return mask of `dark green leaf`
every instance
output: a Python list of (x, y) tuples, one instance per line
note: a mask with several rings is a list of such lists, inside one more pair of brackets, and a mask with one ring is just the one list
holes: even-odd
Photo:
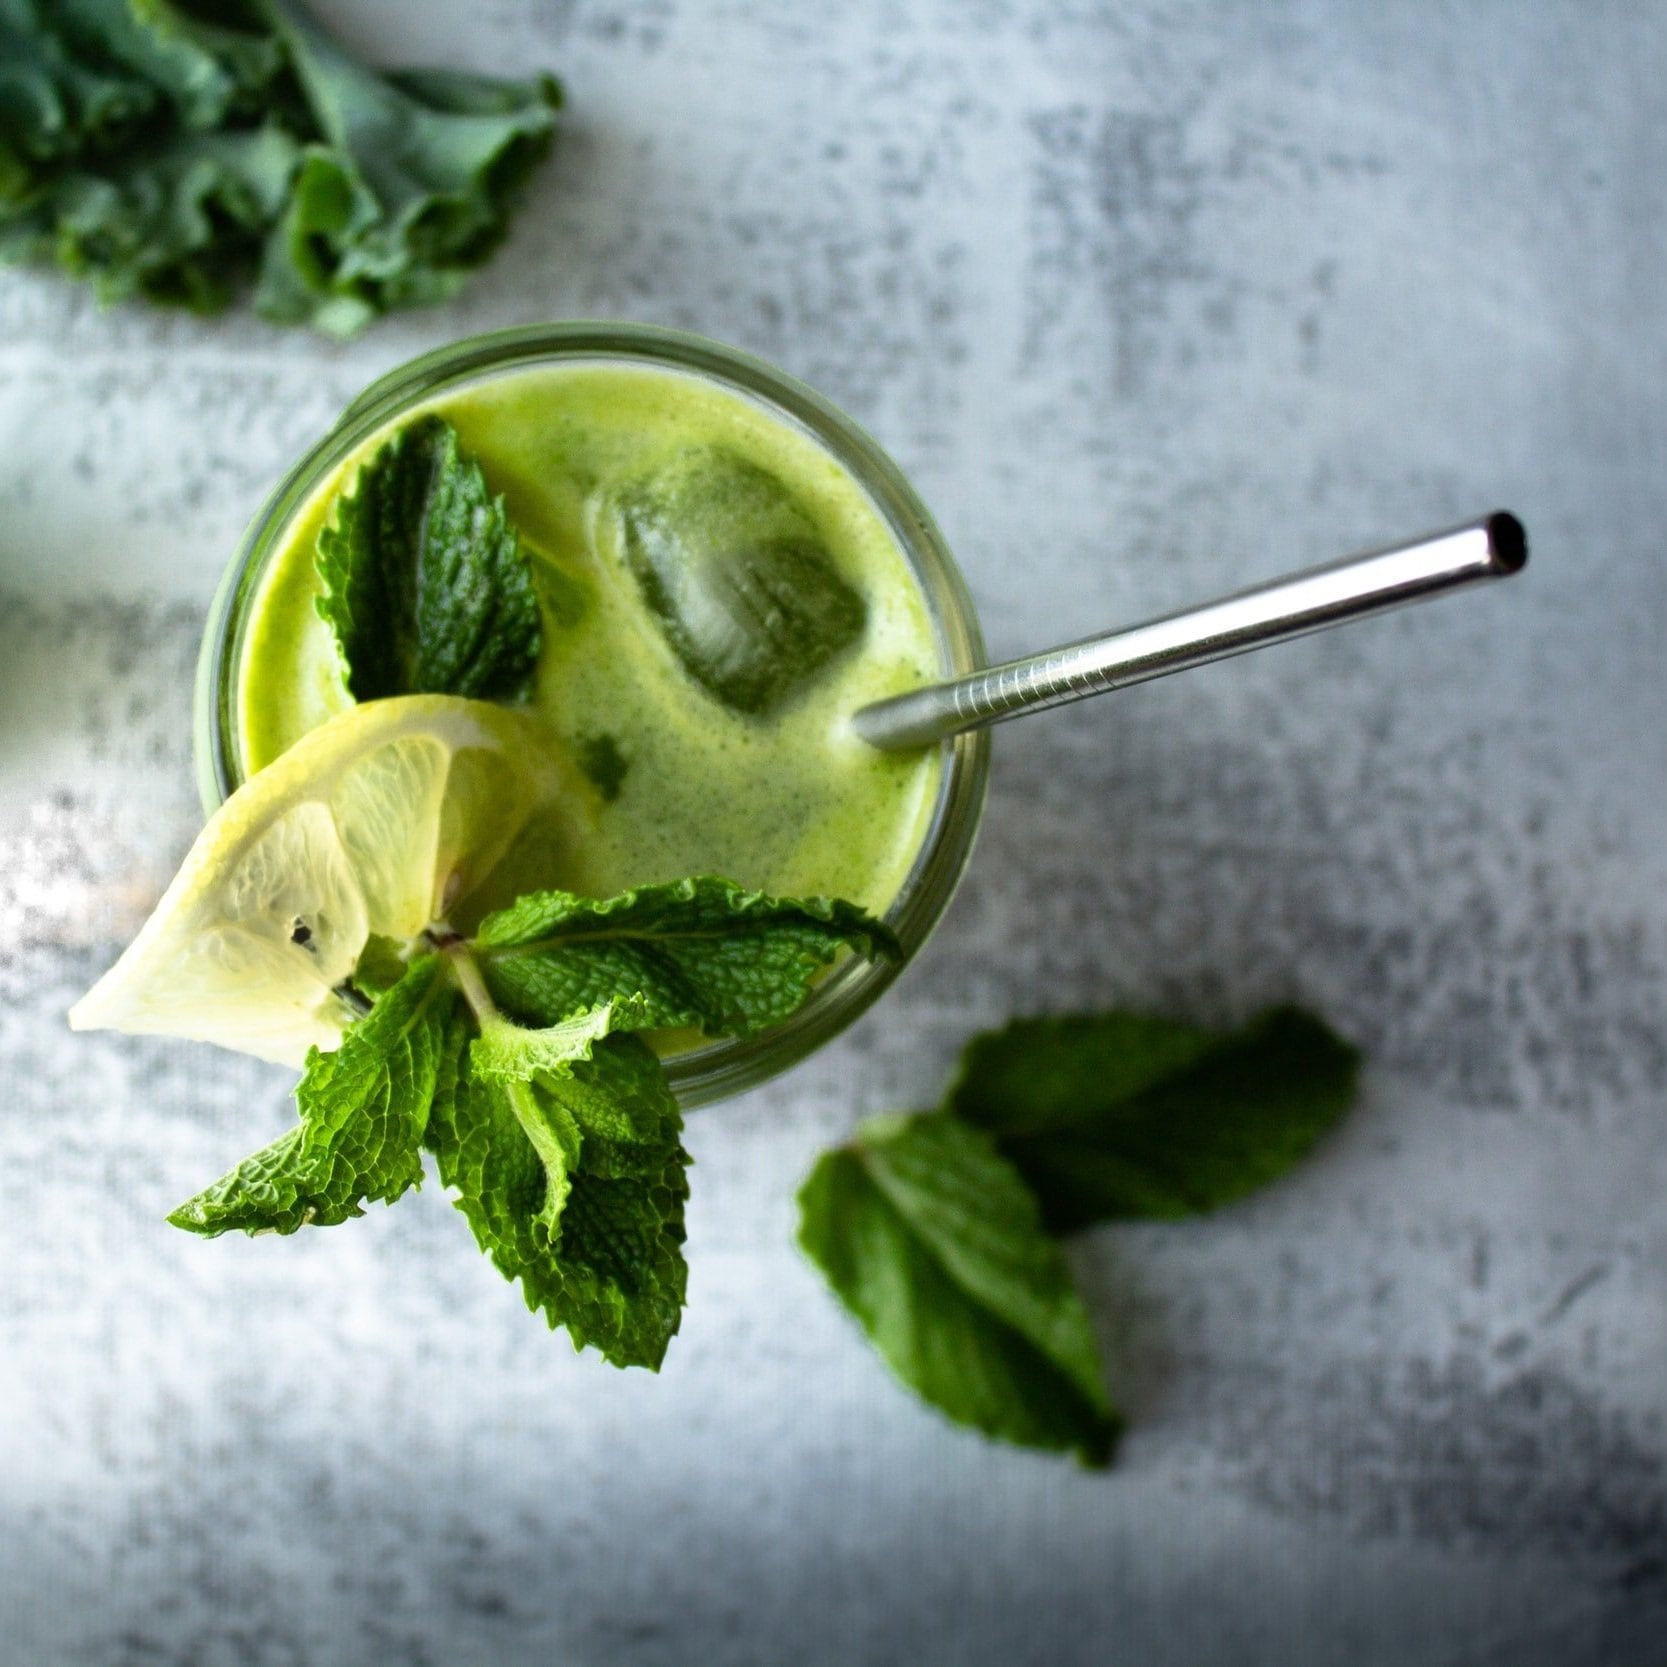
[[(680, 1144), (681, 1119), (656, 1056), (633, 1036), (598, 1036), (594, 1021), (584, 1042), (493, 1026), (470, 1048), (466, 1022), (448, 1040), (426, 1138), (480, 1245), (507, 1278), (520, 1281), (528, 1307), (568, 1330), (577, 1347), (596, 1346), (613, 1364), (658, 1367), (680, 1322), (687, 1277), (682, 1251), (687, 1158)], [(541, 1127), (552, 1132), (561, 1154), (560, 1182), (554, 1176)]]
[(0, 152), (6, 159), (0, 203), (21, 203), (39, 195), (49, 184), (57, 167), (83, 154), (108, 152), (141, 134), (159, 109), (160, 93), (143, 76), (121, 65), (112, 54), (87, 55), (63, 29), (63, 18), (49, 18), (37, 0), (0, 0)]
[(0, 260), (48, 260), (91, 282), (102, 301), (136, 296), (211, 312), (224, 306), (259, 272), (258, 308), (270, 317), (345, 334), (388, 308), (449, 297), (502, 239), (518, 187), (549, 146), (559, 91), (547, 77), (515, 82), (444, 70), (380, 77), (351, 60), (298, 5), (270, 0), (0, 0)]
[(85, 50), (104, 50), (149, 81), (177, 110), (179, 120), (188, 128), (205, 132), (241, 115), (259, 119), (271, 103), (286, 118), (296, 114), (285, 81), (288, 60), (281, 44), (264, 31), (252, 7), (231, 3), (183, 5), (173, 0), (57, 0), (55, 10), (72, 22)]
[(784, 900), (746, 891), (727, 880), (700, 878), (631, 891), (603, 901), (560, 892), (533, 893), (482, 921), (474, 941), (488, 986), (497, 1002), (524, 1022), (547, 1025), (624, 994), (641, 998), (647, 1027), (696, 1027), (709, 1034), (753, 1035), (790, 1016), (802, 1004), (818, 974), (843, 947), (872, 959), (900, 956), (895, 937), (885, 925), (849, 903), (824, 899)]
[(776, 711), (862, 636), (867, 621), (864, 600), (840, 575), (808, 514), (773, 475), (723, 449), (695, 446), (612, 493), (598, 522), (603, 541), (634, 580), (668, 645), (689, 675), (719, 701), (741, 713), (760, 717)]
[(310, 153), (290, 210), (270, 241), (255, 306), (263, 315), (283, 322), (311, 322), (331, 333), (345, 334), (392, 307), (429, 303), (452, 295), (504, 239), (511, 210), (532, 170), (549, 151), (561, 89), (548, 75), (517, 83), (443, 72), (414, 73), (391, 79), (369, 70), (348, 54), (301, 7), (286, 0), (266, 0), (278, 34), (290, 53), (322, 140)]
[(1292, 1008), (1281, 1008), (1228, 1035), (1126, 1014), (1023, 1020), (973, 1039), (947, 1103), (951, 1110), (994, 1135), (1037, 1194), (1050, 1227), (1065, 1233), (1110, 1218), (1185, 1215), (1223, 1205), (1283, 1175), (1337, 1121), (1354, 1097), (1359, 1053), (1316, 1018)]
[(421, 1181), (421, 1141), (439, 1076), (443, 1040), (456, 995), (436, 956), (413, 962), (403, 979), (377, 1001), (369, 1015), (349, 1029), (335, 1053), (312, 1051), (296, 1094), (301, 1124), (169, 1215), (172, 1224), (211, 1238), (229, 1230), (293, 1232), (304, 1224), (331, 1225), (362, 1214), (365, 1200), (393, 1201)]
[(335, 634), (352, 696), (361, 701), (408, 693), (442, 693), (482, 699), (518, 700), (529, 692), (541, 641), (540, 611), (529, 568), (501, 498), (490, 495), (479, 465), (461, 453), (455, 431), (440, 418), (428, 416), (401, 429), (361, 468), (353, 488), (338, 500), (333, 520), (318, 535), (318, 564), (325, 588), (316, 606)]
[[(531, 1086), (572, 1131), (572, 1151), (581, 1151), (585, 1170), (612, 1178), (657, 1174), (667, 1153), (680, 1139), (681, 1119), (674, 1100), (661, 1086), (662, 1071), (651, 1049), (624, 1046), (620, 1035), (640, 1022), (642, 1009), (636, 1002), (622, 1000), (561, 1024), (534, 1030), (503, 1021), (489, 1022), (470, 1052), (475, 1077), (502, 1084)], [(611, 1033), (621, 1045), (605, 1051), (605, 1064), (597, 1065), (597, 1046)]]
[(102, 301), (138, 294), (203, 310), (215, 310), (252, 269), (265, 229), (281, 210), (299, 151), (282, 93), (283, 51), (267, 37), (190, 15), (167, 0), (0, 0), (0, 157), (11, 156), (14, 165), (1, 164), (0, 259), (54, 259), (71, 275), (88, 277)]
[(180, 134), (134, 146), (90, 169), (78, 165), (59, 171), (45, 193), (0, 222), (0, 260), (54, 259), (67, 273), (89, 279), (100, 301), (115, 302), (136, 295), (206, 313), (222, 307), (258, 251), (260, 228), (284, 197), (297, 153), (293, 140), (276, 128), (240, 132)]
[(524, 1029), (500, 1018), (489, 1020), (470, 1050), (472, 1080), (502, 1094), (546, 1171), (544, 1197), (535, 1221), (552, 1246), (560, 1240), (562, 1214), (581, 1158), (583, 1131), (559, 1090), (582, 1064), (589, 1063), (595, 1047), (612, 1029), (614, 1009), (606, 1004), (562, 1024), (535, 1030)]
[(1058, 1244), (1045, 1233), (1030, 1191), (988, 1137), (945, 1113), (869, 1122), (849, 1147), (824, 1155), (800, 1191), (800, 1243), (902, 1381), (951, 1418), (995, 1437), (1027, 1446), (1076, 1451), (1090, 1465), (1108, 1462), (1120, 1426), (1100, 1376), (1092, 1331)]

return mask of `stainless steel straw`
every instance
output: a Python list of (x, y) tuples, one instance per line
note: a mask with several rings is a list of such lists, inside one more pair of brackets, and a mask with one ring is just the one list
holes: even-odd
[(853, 715), (856, 733), (879, 749), (903, 749), (1201, 665), (1519, 571), (1527, 561), (1526, 533), (1513, 514), (1496, 512), (1472, 522), (1397, 545), (1360, 554), (1239, 592), (1226, 598), (867, 705)]

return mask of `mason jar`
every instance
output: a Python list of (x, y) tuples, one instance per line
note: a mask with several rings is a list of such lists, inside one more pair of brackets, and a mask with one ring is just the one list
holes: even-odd
[[(291, 468), (246, 530), (211, 605), (199, 663), (194, 728), (196, 770), (205, 812), (211, 814), (245, 778), (238, 712), (251, 620), (269, 568), (321, 488), (366, 441), (416, 409), (471, 385), (541, 367), (577, 365), (635, 367), (680, 373), (739, 396), (808, 438), (839, 464), (885, 523), (915, 580), (929, 618), (941, 678), (965, 675), (984, 663), (980, 628), (961, 575), (928, 512), (899, 469), (857, 424), (814, 391), (755, 357), (694, 335), (649, 326), (612, 323), (564, 323), (513, 329), (472, 337), (425, 354), (375, 381)], [(947, 906), (970, 856), (985, 797), (990, 739), (983, 730), (942, 742), (936, 799), (912, 865), (883, 915), (903, 947), (902, 963), (839, 958), (792, 1017), (757, 1037), (706, 1040), (665, 1059), (671, 1085), (685, 1107), (707, 1103), (752, 1087), (795, 1063), (842, 1031), (876, 1000), (924, 943)]]

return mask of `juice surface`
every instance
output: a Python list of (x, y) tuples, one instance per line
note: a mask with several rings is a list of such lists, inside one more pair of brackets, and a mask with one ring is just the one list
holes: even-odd
[[(887, 755), (852, 735), (847, 718), (861, 704), (917, 685), (937, 674), (937, 647), (922, 590), (881, 515), (845, 469), (806, 433), (744, 397), (686, 373), (595, 360), (506, 372), (440, 395), (373, 437), (317, 490), (286, 530), (251, 609), (238, 668), (237, 711), (245, 771), (258, 770), (308, 730), (350, 704), (331, 634), (317, 614), (316, 535), (360, 465), (394, 429), (424, 411), (444, 415), (505, 501), (539, 580), (545, 632), (532, 709), (554, 752), (574, 764), (570, 831), (538, 851), (517, 886), (547, 885), (595, 896), (697, 874), (717, 874), (781, 896), (841, 896), (883, 913), (900, 889), (929, 826), (940, 774), (937, 750)], [(780, 710), (762, 717), (733, 712), (686, 673), (621, 565), (596, 547), (595, 505), (614, 483), (634, 479), (695, 447), (713, 447), (768, 472), (794, 496), (840, 575), (867, 604), (863, 635)]]

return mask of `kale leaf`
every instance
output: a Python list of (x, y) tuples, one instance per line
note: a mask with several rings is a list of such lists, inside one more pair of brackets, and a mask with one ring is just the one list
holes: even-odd
[(358, 63), (294, 0), (0, 0), (0, 262), (49, 262), (90, 283), (102, 303), (140, 297), (205, 313), (220, 311), (253, 284), (256, 310), (268, 318), (347, 335), (392, 308), (445, 299), (498, 247), (524, 182), (550, 147), (560, 88), (549, 76), (517, 81), (439, 70), (382, 75)]

